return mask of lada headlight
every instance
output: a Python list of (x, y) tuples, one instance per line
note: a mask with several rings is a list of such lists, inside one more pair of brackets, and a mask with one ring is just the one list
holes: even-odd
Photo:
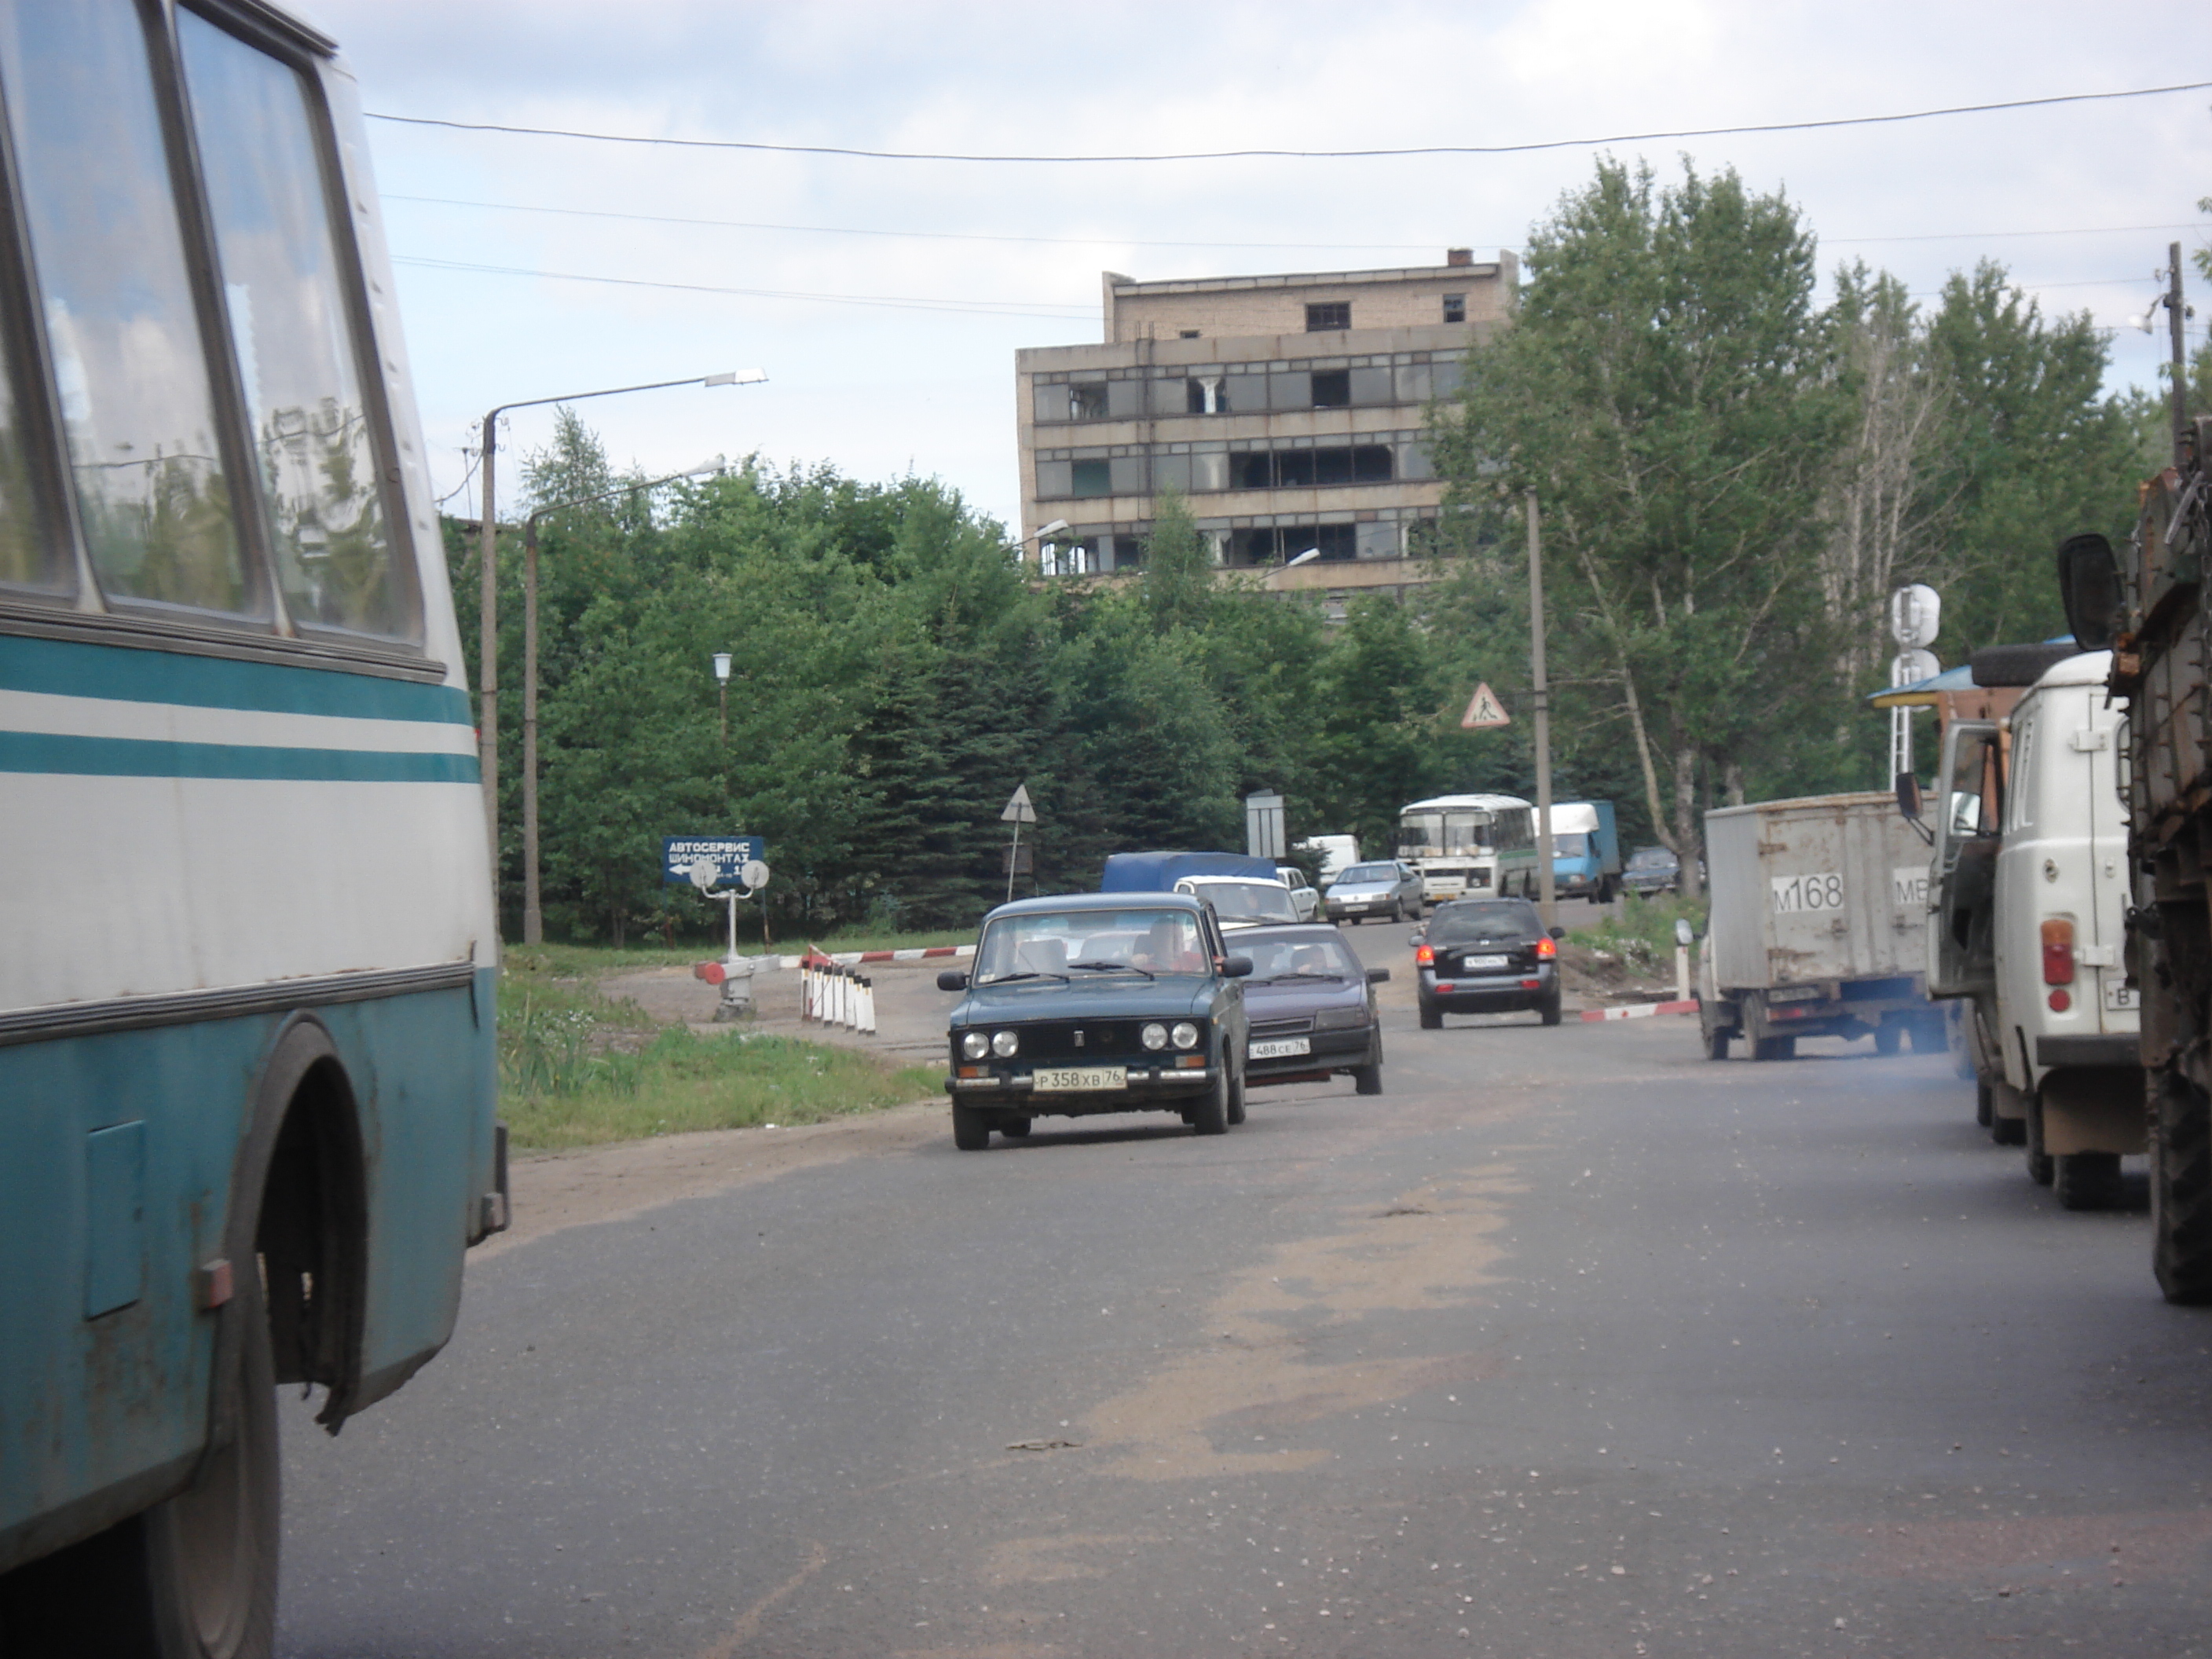
[(961, 1041), (961, 1050), (963, 1056), (970, 1060), (981, 1060), (986, 1057), (990, 1048), (990, 1040), (985, 1033), (971, 1030), (964, 1034)]
[(1164, 1024), (1156, 1022), (1146, 1024), (1141, 1030), (1141, 1042), (1147, 1050), (1158, 1051), (1165, 1048), (1169, 1042), (1169, 1031)]
[(1314, 1018), (1315, 1030), (1324, 1030), (1363, 1027), (1370, 1023), (1368, 1009), (1364, 1003), (1357, 1006), (1320, 1010)]
[(1200, 1042), (1200, 1030), (1194, 1023), (1185, 1021), (1177, 1023), (1172, 1029), (1171, 1038), (1176, 1048), (1186, 1050), (1194, 1048)]
[(1017, 1053), (1018, 1047), (1018, 1036), (1014, 1030), (1002, 1030), (993, 1035), (990, 1043), (992, 1053), (1001, 1058), (1011, 1058)]

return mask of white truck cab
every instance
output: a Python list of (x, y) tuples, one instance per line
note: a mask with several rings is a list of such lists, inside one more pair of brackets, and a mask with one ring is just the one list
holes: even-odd
[(2042, 672), (2003, 721), (1954, 720), (1945, 737), (1934, 828), (1929, 983), (1930, 994), (1970, 999), (1969, 1041), (1980, 1085), (1982, 1114), (2000, 1141), (2025, 1143), (2031, 1176), (2054, 1183), (2067, 1208), (2100, 1207), (2118, 1201), (2118, 1157), (2146, 1150), (2146, 1122), (2135, 993), (2121, 955), (2130, 900), (2125, 811), (2117, 788), (2117, 743), (2125, 709), (2106, 696), (2110, 653), (2071, 654)]

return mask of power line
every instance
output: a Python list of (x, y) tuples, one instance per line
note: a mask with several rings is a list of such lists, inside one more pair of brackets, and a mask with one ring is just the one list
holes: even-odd
[[(1332, 242), (1245, 240), (1180, 240), (1103, 236), (1051, 236), (820, 226), (738, 221), (387, 193), (383, 200), (503, 211), (696, 227), (811, 234), (1032, 245), (1176, 248), (1315, 249), (1328, 251), (1419, 250), (1436, 247), (1437, 240)], [(1877, 236), (1820, 238), (1824, 246), (1943, 240), (1969, 240), (2178, 232), (2203, 228), (2201, 221), (2185, 223), (2000, 231), (1967, 231)], [(1474, 238), (1474, 246), (1492, 246), (1492, 239)]]
[(988, 301), (966, 302), (903, 296), (867, 295), (706, 285), (502, 266), (409, 256), (393, 256), (393, 264), (465, 273), (490, 274), (777, 300), (836, 303), (949, 313), (960, 315), (1014, 316), (1034, 319), (1095, 320), (1095, 313), (1053, 308), (1058, 302)]
[(635, 145), (847, 157), (857, 159), (975, 163), (1067, 164), (1142, 163), (1251, 159), (1373, 159), (1438, 155), (1497, 155), (1670, 140), (1846, 128), (1955, 116), (2171, 94), (2212, 88), (2211, 81), (2107, 92), (2065, 94), (1875, 115), (1486, 145), (1437, 145), (1331, 150), (1254, 149), (1206, 152), (1103, 155), (974, 154), (890, 151), (839, 146), (648, 137), (366, 112), (370, 119), (458, 131), (558, 137)]

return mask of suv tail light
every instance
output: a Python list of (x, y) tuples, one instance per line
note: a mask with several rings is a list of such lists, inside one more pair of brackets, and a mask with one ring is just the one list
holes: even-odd
[(1435, 961), (1435, 954), (1432, 947), (1425, 943), (1416, 947), (1416, 958), (1417, 965), (1432, 965)]
[(2040, 927), (2043, 980), (2048, 985), (2069, 985), (2075, 977), (2074, 946), (2074, 924), (2070, 920), (2054, 918), (2043, 921)]
[(1536, 945), (1536, 955), (1540, 959), (1554, 958), (1557, 955), (1557, 941), (1548, 937), (1544, 937), (1538, 939)]

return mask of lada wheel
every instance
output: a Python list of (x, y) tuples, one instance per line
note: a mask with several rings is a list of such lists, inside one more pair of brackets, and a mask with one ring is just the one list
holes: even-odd
[(989, 1119), (980, 1109), (956, 1101), (951, 1106), (955, 1147), (964, 1152), (986, 1150), (989, 1144), (991, 1127)]
[(1193, 1103), (1191, 1121), (1194, 1133), (1200, 1136), (1225, 1134), (1229, 1125), (1229, 1088), (1226, 1069), (1223, 1068), (1206, 1093)]
[(2038, 1093), (2027, 1095), (2023, 1139), (2027, 1175), (2037, 1185), (2051, 1185), (2054, 1177), (2053, 1160), (2045, 1149), (2041, 1103)]
[(1246, 1121), (1248, 1080), (1239, 1073), (1231, 1082), (1226, 1106), (1226, 1121), (1231, 1126), (1241, 1125)]
[(1025, 1138), (1030, 1134), (1033, 1120), (1025, 1116), (1000, 1117), (996, 1127), (1000, 1134), (1012, 1138)]

